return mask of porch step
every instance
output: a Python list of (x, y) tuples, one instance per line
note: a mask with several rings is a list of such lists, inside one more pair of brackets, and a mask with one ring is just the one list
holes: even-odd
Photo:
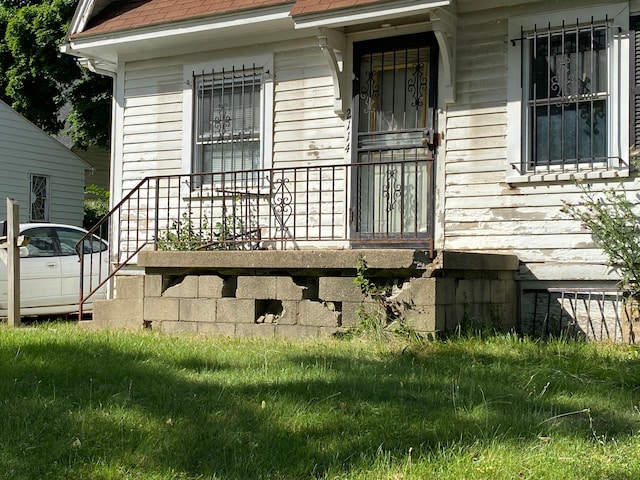
[(121, 330), (141, 330), (143, 327), (144, 277), (141, 275), (122, 275), (116, 277), (116, 292), (117, 298), (106, 300), (97, 300), (93, 302), (93, 311), (92, 320), (84, 321), (79, 321), (79, 326), (92, 330), (118, 329)]

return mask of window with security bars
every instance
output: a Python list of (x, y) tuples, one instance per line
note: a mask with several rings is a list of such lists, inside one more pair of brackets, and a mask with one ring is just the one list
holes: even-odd
[(33, 222), (44, 221), (49, 221), (49, 177), (40, 175), (31, 175), (30, 180), (30, 200), (29, 221)]
[(199, 172), (228, 172), (240, 170), (253, 170), (260, 167), (261, 145), (261, 95), (263, 84), (263, 70), (255, 67), (225, 70), (194, 74), (195, 100), (194, 116), (195, 156), (195, 169)]
[(608, 52), (609, 44), (609, 28), (606, 21), (599, 23), (592, 22), (588, 24), (564, 24), (559, 28), (548, 27), (523, 34), (523, 90), (525, 111), (523, 117), (523, 125), (526, 151), (523, 155), (528, 170), (564, 168), (579, 169), (586, 166), (606, 166), (608, 161), (608, 112), (610, 99), (609, 64)]

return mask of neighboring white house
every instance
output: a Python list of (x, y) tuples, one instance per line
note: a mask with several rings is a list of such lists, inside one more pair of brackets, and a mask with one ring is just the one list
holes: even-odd
[(82, 226), (85, 173), (93, 167), (0, 100), (0, 219), (6, 219), (6, 198), (10, 197), (18, 202), (21, 222), (52, 222)]
[[(640, 0), (351, 0), (190, 1), (188, 9), (163, 0), (119, 2), (81, 0), (64, 51), (84, 59), (92, 69), (115, 75), (114, 90), (112, 198), (114, 205), (146, 176), (228, 172), (225, 176), (181, 182), (179, 193), (193, 203), (223, 194), (231, 171), (333, 167), (338, 170), (315, 172), (326, 181), (312, 186), (308, 174), (288, 173), (270, 187), (277, 202), (275, 223), (262, 217), (260, 201), (264, 185), (254, 179), (233, 177), (235, 199), (241, 186), (254, 181), (254, 191), (244, 191), (245, 209), (254, 208), (268, 239), (287, 231), (285, 242), (304, 247), (400, 247), (516, 255), (521, 265), (516, 277), (523, 293), (541, 289), (612, 288), (617, 278), (580, 224), (560, 211), (564, 201), (577, 202), (581, 196), (574, 179), (592, 183), (595, 191), (623, 183), (631, 197), (640, 191), (629, 157), (630, 146), (639, 143), (637, 87), (636, 15), (640, 15)], [(378, 164), (402, 166), (377, 169)]]

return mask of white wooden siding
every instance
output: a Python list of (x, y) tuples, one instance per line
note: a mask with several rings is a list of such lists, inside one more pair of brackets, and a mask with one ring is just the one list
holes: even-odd
[(345, 163), (345, 123), (333, 112), (334, 92), (332, 78), (326, 60), (318, 48), (309, 48), (282, 51), (275, 54), (274, 129), (273, 163), (276, 167), (325, 163)]
[[(265, 52), (274, 54), (273, 80), (274, 86), (272, 110), (274, 116), (272, 154), (273, 167), (345, 163), (345, 123), (334, 113), (334, 91), (330, 70), (314, 39), (294, 43), (286, 42), (261, 47)], [(185, 155), (183, 139), (184, 123), (191, 120), (183, 118), (184, 65), (213, 62), (221, 56), (219, 52), (201, 53), (179, 58), (150, 60), (126, 64), (124, 79), (121, 161), (116, 161), (122, 190), (125, 194), (137, 185), (140, 180), (150, 175), (177, 174), (184, 172)], [(336, 194), (337, 202), (331, 208), (341, 214), (334, 231), (343, 231), (346, 208), (346, 194), (344, 178), (337, 178), (334, 183), (342, 188)], [(304, 208), (310, 215), (309, 226), (317, 225), (319, 212), (326, 212), (329, 206), (321, 204), (317, 195), (311, 195), (311, 204)], [(229, 53), (229, 57), (253, 55), (257, 53), (240, 49)], [(299, 222), (298, 216), (298, 228), (305, 228)], [(330, 228), (329, 221), (322, 224)]]
[[(436, 247), (445, 249), (517, 254), (523, 264), (522, 278), (552, 280), (572, 279), (580, 275), (589, 280), (612, 278), (603, 253), (595, 247), (588, 232), (582, 229), (579, 223), (560, 211), (564, 201), (577, 202), (580, 198), (580, 191), (573, 182), (547, 182), (507, 185), (505, 172), (509, 162), (506, 153), (507, 116), (506, 112), (507, 76), (521, 74), (507, 71), (507, 49), (511, 48), (507, 31), (509, 13), (535, 13), (534, 8), (549, 8), (531, 6), (514, 9), (496, 9), (485, 15), (475, 12), (459, 15), (457, 63), (457, 102), (446, 109), (446, 150), (438, 159), (445, 161), (444, 216), (443, 224), (444, 244)], [(638, 191), (637, 183), (629, 179), (625, 186), (632, 196)], [(614, 181), (593, 184), (596, 190), (619, 185)]]
[[(507, 53), (512, 46), (508, 34), (509, 15), (523, 15), (551, 8), (547, 2), (529, 0), (480, 2), (461, 0), (459, 9), (456, 66), (456, 104), (442, 105), (444, 122), (439, 127), (444, 133), (444, 144), (438, 155), (442, 174), (438, 179), (438, 204), (444, 206), (438, 213), (442, 234), (437, 249), (444, 249), (516, 254), (524, 263), (523, 272), (535, 277), (561, 280), (581, 272), (586, 277), (609, 278), (602, 253), (594, 247), (589, 234), (560, 210), (564, 201), (578, 202), (581, 191), (571, 182), (546, 182), (512, 185), (506, 184), (507, 150), (507, 88), (509, 75), (520, 75), (507, 70)], [(273, 131), (272, 162), (275, 167), (341, 164), (351, 160), (347, 152), (346, 123), (334, 113), (334, 88), (329, 68), (313, 37), (301, 41), (259, 45), (256, 50), (234, 49), (223, 52), (203, 52), (182, 58), (158, 59), (125, 64), (121, 159), (122, 188), (125, 193), (145, 176), (184, 172), (183, 138), (184, 124), (182, 100), (184, 65), (210, 62), (227, 57), (273, 54)], [(584, 6), (585, 1), (567, 0), (561, 7)], [(639, 190), (634, 182), (627, 182), (631, 196)], [(346, 191), (343, 204), (338, 205), (338, 211), (347, 213)], [(310, 205), (308, 211), (323, 211), (325, 205)], [(616, 183), (600, 183), (596, 188), (605, 188)]]
[[(317, 47), (302, 48), (277, 52), (274, 59), (275, 69), (274, 108), (274, 130), (273, 167), (308, 166), (338, 164), (345, 163), (345, 122), (334, 113), (334, 91), (331, 74), (325, 58)], [(311, 194), (305, 209), (308, 216), (308, 228), (313, 236), (319, 233), (326, 237), (335, 236), (339, 238), (345, 236), (347, 194), (344, 176), (346, 170), (341, 170), (338, 177), (332, 180), (336, 189), (334, 196), (335, 204), (327, 203), (328, 194), (322, 201), (317, 194)], [(328, 215), (320, 215), (320, 212), (332, 212), (336, 214), (332, 225)], [(300, 223), (301, 232), (306, 226)], [(332, 185), (326, 184), (326, 189)]]
[[(309, 48), (287, 50), (275, 53), (274, 124), (273, 165), (277, 166), (321, 162), (343, 163), (345, 159), (344, 122), (333, 112), (333, 86), (329, 69), (319, 49)], [(182, 113), (182, 97), (183, 65), (177, 63), (165, 65), (161, 62), (146, 61), (127, 64), (125, 78), (122, 162), (123, 184), (138, 180), (149, 174), (157, 175), (179, 173), (183, 162), (182, 147), (182, 132), (183, 124)], [(188, 64), (192, 59), (183, 59), (183, 63)], [(200, 59), (206, 58), (206, 54), (198, 54)]]
[(0, 220), (6, 219), (6, 197), (15, 198), (20, 208), (20, 222), (27, 222), (30, 208), (30, 173), (50, 177), (49, 221), (82, 226), (85, 171), (91, 167), (61, 144), (11, 109), (4, 103), (0, 101)]
[(127, 192), (142, 179), (149, 175), (180, 174), (182, 162), (182, 95), (183, 67), (181, 63), (165, 64), (149, 61), (127, 64), (124, 85), (124, 97), (122, 161), (121, 163), (123, 192)]

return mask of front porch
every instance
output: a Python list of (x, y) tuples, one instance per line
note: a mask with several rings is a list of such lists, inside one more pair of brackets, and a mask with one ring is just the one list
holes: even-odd
[[(103, 226), (109, 225), (111, 240), (112, 292), (110, 300), (94, 302), (93, 320), (82, 324), (95, 328), (149, 328), (170, 333), (192, 333), (249, 336), (313, 337), (331, 335), (358, 324), (366, 315), (398, 323), (422, 334), (455, 329), (466, 322), (488, 322), (505, 328), (516, 327), (518, 292), (515, 276), (519, 261), (515, 256), (433, 251), (434, 218), (433, 159), (416, 158), (399, 161), (381, 161), (217, 173), (174, 175), (144, 178), (90, 233), (98, 234)], [(82, 264), (85, 273), (94, 267)]]
[[(138, 265), (144, 268), (144, 275), (121, 275), (116, 277), (114, 299), (95, 302), (93, 320), (82, 324), (90, 328), (147, 328), (171, 334), (183, 333), (251, 337), (311, 338), (331, 336), (347, 328), (356, 326), (363, 315), (381, 315), (424, 335), (454, 330), (466, 322), (483, 323), (505, 328), (516, 327), (518, 290), (514, 276), (519, 261), (512, 256), (443, 252), (431, 261), (428, 251), (405, 249), (329, 250), (317, 249), (292, 251), (144, 251), (139, 254)], [(384, 289), (383, 302), (366, 295), (354, 279), (363, 277)]]
[(197, 251), (226, 252), (219, 260), (226, 266), (234, 252), (365, 249), (377, 248), (414, 249), (423, 251), (430, 260), (434, 253), (434, 231), (433, 160), (421, 158), (398, 161), (382, 161), (332, 165), (314, 165), (294, 167), (146, 177), (133, 187), (112, 210), (92, 228), (80, 243), (90, 245), (94, 235), (110, 239), (110, 261), (112, 268), (108, 276), (101, 273), (98, 284), (93, 283), (92, 273), (100, 270), (93, 258), (81, 257), (81, 281), (86, 280), (89, 284), (80, 285), (80, 307), (99, 288), (122, 270), (145, 266), (138, 257), (144, 258), (148, 251)]

